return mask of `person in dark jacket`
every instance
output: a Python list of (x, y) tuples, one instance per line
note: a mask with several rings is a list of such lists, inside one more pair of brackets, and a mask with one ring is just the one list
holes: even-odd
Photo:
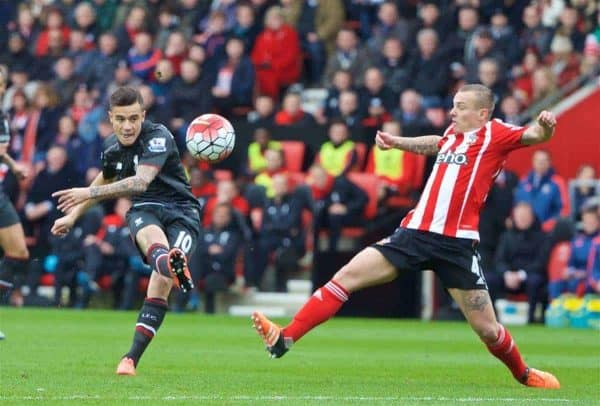
[(534, 316), (536, 304), (544, 300), (544, 288), (547, 282), (545, 267), (547, 256), (547, 240), (535, 216), (531, 205), (523, 202), (518, 204), (514, 207), (512, 216), (513, 228), (505, 232), (500, 238), (496, 255), (495, 264), (496, 272), (488, 274), (488, 286), (493, 300), (507, 293), (526, 293), (529, 304), (529, 312), (528, 319), (530, 323), (534, 322)]
[(227, 41), (225, 49), (227, 57), (218, 64), (216, 77), (212, 89), (212, 94), (214, 98), (214, 103), (221, 113), (225, 115), (229, 115), (234, 107), (252, 107), (252, 96), (255, 80), (255, 72), (251, 61), (245, 54), (243, 40), (236, 38), (231, 38)]
[(302, 231), (302, 215), (303, 201), (299, 195), (289, 191), (288, 177), (281, 173), (273, 176), (273, 184), (274, 196), (266, 200), (262, 212), (262, 221), (255, 245), (254, 260), (252, 266), (253, 271), (249, 281), (249, 285), (260, 286), (264, 272), (268, 264), (269, 255), (274, 254), (274, 258), (276, 273), (276, 291), (285, 293), (288, 274), (297, 270), (297, 262), (304, 252), (304, 235)]
[(215, 313), (215, 292), (226, 290), (235, 281), (235, 263), (237, 254), (244, 239), (242, 233), (236, 223), (234, 217), (233, 208), (229, 204), (219, 203), (214, 209), (210, 227), (204, 230), (197, 252), (200, 257), (200, 270), (199, 277), (201, 281), (200, 286), (204, 286), (205, 298), (205, 313)]
[(310, 168), (308, 182), (311, 187), (314, 203), (315, 241), (318, 241), (320, 230), (327, 227), (329, 234), (329, 251), (336, 252), (342, 228), (351, 225), (359, 225), (362, 221), (362, 214), (369, 198), (362, 189), (353, 183), (344, 175), (333, 178), (319, 165), (314, 165)]

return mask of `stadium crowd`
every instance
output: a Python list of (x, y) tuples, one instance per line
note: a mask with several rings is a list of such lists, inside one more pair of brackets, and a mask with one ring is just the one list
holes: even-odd
[[(433, 163), (401, 151), (384, 152), (372, 146), (375, 129), (408, 136), (443, 132), (454, 91), (463, 83), (482, 83), (492, 89), (496, 100), (495, 116), (513, 124), (522, 124), (521, 114), (575, 78), (598, 69), (600, 54), (600, 13), (594, 0), (503, 1), (481, 0), (395, 1), (367, 0), (126, 0), (34, 0), (26, 1), (0, 1), (0, 64), (8, 73), (9, 83), (1, 108), (9, 113), (12, 136), (9, 155), (31, 166), (34, 177), (20, 183), (2, 166), (3, 186), (21, 214), (33, 259), (21, 283), (33, 292), (41, 282), (56, 286), (55, 304), (61, 303), (60, 287), (71, 286), (69, 305), (85, 307), (97, 288), (113, 288), (116, 308), (131, 309), (149, 270), (136, 253), (123, 218), (131, 202), (126, 199), (107, 202), (91, 210), (65, 239), (52, 238), (48, 230), (59, 214), (52, 192), (87, 183), (97, 175), (102, 141), (113, 132), (106, 113), (108, 96), (119, 86), (137, 86), (143, 95), (147, 119), (166, 124), (177, 140), (194, 194), (203, 203), (203, 235), (191, 267), (204, 297), (206, 311), (214, 311), (214, 293), (226, 289), (242, 274), (247, 287), (285, 291), (287, 276), (299, 270), (314, 249), (338, 250), (341, 236), (357, 237), (368, 220), (411, 206), (421, 189), (424, 173)], [(575, 188), (553, 170), (550, 154), (542, 150), (534, 154), (531, 172), (521, 180), (507, 170), (498, 175), (481, 218), (481, 254), (493, 297), (523, 292), (533, 305), (565, 292), (600, 292), (600, 189), (593, 166), (582, 165)], [(207, 111), (222, 114), (249, 131), (236, 136), (253, 138), (233, 170), (214, 169), (191, 158), (185, 148), (185, 133), (190, 120)], [(571, 258), (563, 273), (548, 280), (546, 269), (554, 243), (572, 238)], [(286, 130), (304, 130), (307, 138), (313, 128), (325, 128), (328, 140), (313, 152), (302, 143), (285, 140)], [(275, 264), (274, 286), (265, 286), (263, 275), (269, 263)], [(306, 89), (323, 89), (319, 102), (306, 103)], [(197, 294), (181, 299), (181, 305), (197, 306)], [(24, 302), (18, 294), (9, 299), (16, 306)]]

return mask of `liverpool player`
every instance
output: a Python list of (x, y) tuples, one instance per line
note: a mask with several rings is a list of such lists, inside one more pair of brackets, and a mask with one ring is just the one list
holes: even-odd
[(102, 171), (89, 187), (68, 189), (56, 192), (52, 196), (58, 196), (58, 208), (67, 214), (54, 222), (52, 232), (57, 235), (65, 235), (85, 210), (99, 200), (127, 196), (132, 196), (132, 206), (126, 216), (131, 235), (143, 257), (153, 270), (147, 290), (147, 296), (138, 316), (132, 345), (119, 364), (116, 372), (120, 375), (135, 375), (138, 361), (161, 325), (167, 310), (167, 299), (174, 280), (183, 291), (189, 291), (193, 286), (187, 265), (187, 256), (193, 252), (200, 231), (199, 204), (191, 192), (173, 136), (163, 125), (144, 121), (145, 114), (142, 97), (138, 91), (129, 87), (118, 88), (111, 96), (109, 116), (115, 134), (106, 139), (102, 156)]
[(286, 327), (281, 328), (258, 312), (253, 312), (253, 324), (273, 358), (280, 358), (306, 333), (335, 314), (354, 291), (393, 280), (401, 273), (432, 268), (459, 306), (472, 328), (485, 344), (490, 352), (504, 363), (517, 381), (527, 386), (554, 389), (561, 385), (552, 374), (531, 368), (523, 360), (516, 344), (507, 329), (496, 320), (477, 252), (479, 212), (494, 179), (501, 169), (509, 153), (518, 148), (547, 141), (552, 137), (556, 123), (555, 115), (546, 111), (540, 112), (535, 124), (529, 127), (516, 127), (490, 118), (494, 106), (493, 95), (489, 88), (481, 85), (465, 85), (455, 94), (451, 113), (452, 123), (442, 136), (431, 135), (414, 138), (397, 137), (383, 132), (376, 133), (376, 144), (383, 149), (395, 148), (426, 155), (437, 155), (437, 159), (417, 206), (404, 219), (394, 234), (363, 250), (337, 272), (329, 282), (315, 292)]

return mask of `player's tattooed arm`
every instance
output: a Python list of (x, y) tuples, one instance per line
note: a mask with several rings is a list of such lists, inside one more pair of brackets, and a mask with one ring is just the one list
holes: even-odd
[(380, 148), (385, 150), (394, 148), (423, 155), (436, 155), (439, 151), (438, 143), (442, 138), (440, 136), (430, 135), (412, 138), (395, 136), (378, 130), (376, 137), (376, 143)]
[(551, 139), (554, 134), (554, 130), (557, 122), (554, 113), (547, 111), (542, 111), (538, 116), (535, 124), (531, 126), (524, 131), (521, 137), (521, 143), (527, 145), (531, 145), (545, 142)]
[(139, 165), (135, 175), (128, 177), (116, 182), (101, 186), (94, 186), (90, 187), (90, 197), (93, 199), (108, 199), (138, 194), (144, 192), (155, 177), (158, 174), (159, 168), (151, 165)]

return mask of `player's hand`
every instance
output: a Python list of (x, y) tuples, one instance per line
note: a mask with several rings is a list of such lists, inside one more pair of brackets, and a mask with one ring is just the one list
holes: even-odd
[(393, 148), (396, 144), (396, 140), (398, 137), (392, 135), (378, 130), (375, 138), (376, 144), (379, 148), (383, 150), (387, 150)]
[(28, 178), (29, 172), (28, 168), (26, 165), (19, 163), (15, 163), (15, 164), (12, 169), (14, 173), (18, 180), (24, 180)]
[(544, 110), (538, 115), (537, 120), (537, 122), (542, 128), (550, 130), (555, 128), (557, 122), (554, 113)]
[(61, 237), (67, 235), (72, 228), (75, 222), (75, 218), (71, 215), (67, 215), (56, 219), (51, 229), (51, 234)]
[(90, 188), (84, 187), (86, 188), (74, 188), (62, 190), (53, 193), (51, 197), (58, 197), (58, 204), (57, 208), (63, 212), (66, 213), (70, 212), (71, 209), (81, 203), (91, 198)]
[(1, 143), (0, 144), (0, 157), (1, 157), (8, 153), (9, 143), (3, 143), (5, 142)]

